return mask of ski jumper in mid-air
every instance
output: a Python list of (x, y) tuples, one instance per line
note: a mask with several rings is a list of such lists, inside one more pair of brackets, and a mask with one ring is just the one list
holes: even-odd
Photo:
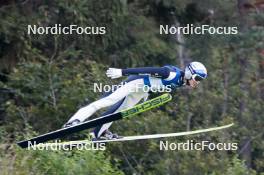
[[(103, 115), (107, 115), (132, 107), (138, 103), (142, 100), (147, 100), (148, 96), (150, 92), (157, 92), (161, 89), (164, 89), (164, 87), (174, 89), (186, 85), (195, 88), (199, 83), (199, 82), (207, 77), (207, 71), (205, 67), (202, 63), (198, 62), (192, 62), (186, 66), (184, 71), (174, 66), (169, 65), (162, 67), (153, 67), (133, 68), (123, 69), (109, 68), (106, 73), (107, 76), (113, 79), (118, 78), (124, 76), (129, 76), (127, 80), (124, 81), (122, 85), (111, 93), (106, 95), (100, 99), (78, 110), (63, 127), (68, 127), (73, 126), (79, 124), (87, 119), (92, 115), (98, 110), (106, 107), (110, 107)], [(111, 139), (118, 138), (117, 134), (113, 134), (107, 129), (111, 126), (112, 122), (96, 127), (92, 133), (94, 139)]]

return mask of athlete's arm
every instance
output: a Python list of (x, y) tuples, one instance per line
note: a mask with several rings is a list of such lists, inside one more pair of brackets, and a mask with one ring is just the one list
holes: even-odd
[(135, 75), (149, 75), (160, 78), (164, 78), (165, 79), (169, 77), (170, 75), (170, 69), (167, 67), (143, 67), (139, 68), (131, 68), (123, 69), (109, 68), (106, 73), (108, 77), (114, 78), (118, 78), (122, 76)]

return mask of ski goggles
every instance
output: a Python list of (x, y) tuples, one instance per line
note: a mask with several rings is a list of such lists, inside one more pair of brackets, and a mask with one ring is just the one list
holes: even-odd
[(197, 82), (199, 82), (203, 80), (204, 78), (198, 75), (199, 74), (194, 74), (193, 76), (192, 74), (192, 79), (196, 81)]

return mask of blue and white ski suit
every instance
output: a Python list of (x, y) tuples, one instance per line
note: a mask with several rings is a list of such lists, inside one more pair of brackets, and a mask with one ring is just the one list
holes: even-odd
[[(113, 93), (109, 93), (100, 99), (78, 110), (71, 118), (68, 122), (78, 119), (82, 122), (88, 118), (98, 110), (105, 107), (110, 107), (102, 116), (117, 112), (133, 106), (140, 102), (143, 98), (145, 100), (148, 98), (149, 92), (155, 92), (165, 87), (171, 88), (172, 90), (176, 88), (184, 85), (184, 72), (175, 66), (168, 65), (161, 68), (154, 67), (134, 68), (122, 69), (122, 76), (129, 76), (128, 79), (123, 82), (123, 85), (116, 89)], [(99, 137), (111, 126), (112, 122), (97, 127), (94, 131), (95, 137)]]

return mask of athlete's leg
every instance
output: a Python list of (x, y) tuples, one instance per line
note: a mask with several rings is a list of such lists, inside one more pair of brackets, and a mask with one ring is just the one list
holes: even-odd
[[(118, 105), (119, 105), (119, 107), (115, 106), (112, 106), (115, 108), (110, 109), (107, 114), (103, 114), (105, 115), (116, 112), (126, 109), (130, 107), (132, 107), (138, 103), (141, 99), (145, 99), (146, 100), (148, 96), (148, 93), (146, 92), (139, 92), (135, 93), (132, 93), (127, 96), (120, 105), (120, 103), (115, 104)], [(96, 127), (94, 131), (94, 135), (97, 139), (98, 138), (111, 126), (112, 122)]]
[(116, 103), (124, 98), (128, 95), (136, 92), (138, 85), (143, 85), (143, 79), (137, 79), (127, 83), (119, 88), (111, 94), (108, 96), (94, 102), (80, 109), (72, 116), (68, 122), (68, 123), (76, 119), (77, 119), (82, 122), (89, 117), (98, 110), (102, 108), (110, 106)]

